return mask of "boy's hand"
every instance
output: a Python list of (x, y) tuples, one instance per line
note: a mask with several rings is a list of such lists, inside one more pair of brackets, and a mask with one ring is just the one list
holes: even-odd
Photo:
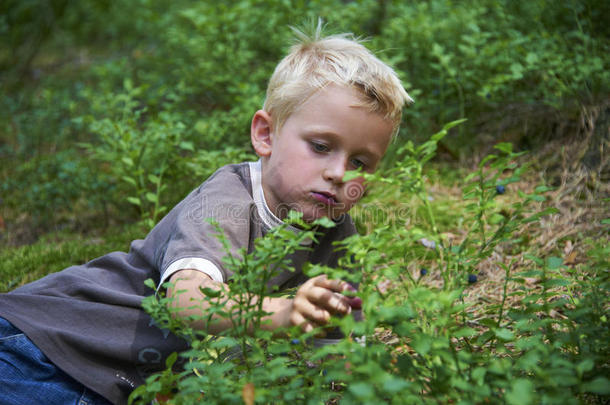
[(341, 315), (345, 315), (351, 313), (350, 299), (340, 293), (347, 290), (354, 291), (354, 289), (346, 282), (339, 280), (330, 280), (325, 275), (321, 275), (309, 280), (298, 289), (292, 303), (292, 307), (290, 315), (290, 320), (291, 324), (300, 326), (304, 332), (308, 332), (319, 326), (326, 324), (332, 315), (336, 314)]

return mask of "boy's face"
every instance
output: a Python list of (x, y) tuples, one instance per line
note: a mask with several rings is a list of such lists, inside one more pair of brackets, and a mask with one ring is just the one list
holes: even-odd
[(381, 114), (370, 112), (359, 106), (359, 95), (355, 89), (331, 85), (317, 92), (288, 117), (280, 131), (276, 133), (272, 130), (271, 117), (264, 111), (258, 111), (252, 120), (252, 142), (257, 153), (263, 160), (262, 185), (266, 201), (270, 209), (282, 220), (291, 208), (301, 212), (305, 221), (310, 222), (323, 216), (335, 218), (348, 211), (364, 194), (364, 179), (360, 177), (346, 182), (342, 181), (346, 171), (362, 168), (364, 172), (373, 172), (386, 150), (391, 139), (393, 128), (392, 121), (384, 119)]

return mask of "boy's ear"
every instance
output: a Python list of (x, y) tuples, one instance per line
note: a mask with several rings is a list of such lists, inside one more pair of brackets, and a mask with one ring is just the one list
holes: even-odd
[(263, 110), (258, 110), (253, 117), (251, 125), (251, 141), (257, 155), (261, 157), (266, 157), (270, 156), (272, 149), (272, 120), (270, 114)]

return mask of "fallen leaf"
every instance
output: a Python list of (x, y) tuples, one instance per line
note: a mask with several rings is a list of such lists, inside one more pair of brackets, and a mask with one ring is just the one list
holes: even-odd
[(564, 260), (564, 264), (568, 265), (577, 263), (576, 262), (577, 254), (577, 252), (578, 251), (574, 250), (566, 256)]
[(248, 405), (252, 405), (254, 404), (255, 394), (255, 387), (253, 383), (246, 383), (243, 388), (242, 391), (242, 398), (245, 404)]

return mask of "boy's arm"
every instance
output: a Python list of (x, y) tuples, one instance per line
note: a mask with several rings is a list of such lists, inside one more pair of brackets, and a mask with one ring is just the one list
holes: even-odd
[[(262, 320), (268, 320), (272, 322), (265, 322), (262, 327), (268, 330), (276, 330), (277, 328), (298, 325), (306, 332), (311, 331), (314, 327), (326, 324), (330, 318), (331, 314), (348, 314), (351, 310), (348, 298), (339, 293), (352, 287), (349, 284), (339, 280), (330, 280), (323, 276), (319, 276), (309, 280), (298, 289), (294, 298), (264, 298), (263, 305), (263, 310), (272, 314)], [(226, 292), (228, 287), (224, 284), (214, 281), (205, 273), (195, 270), (186, 269), (177, 272), (170, 277), (170, 281), (174, 286), (167, 291), (168, 297), (172, 297), (175, 291), (184, 291), (178, 294), (174, 305), (180, 309), (178, 316), (186, 318), (195, 315), (198, 319), (190, 323), (193, 328), (206, 331), (212, 334), (216, 334), (232, 327), (231, 320), (214, 317), (215, 322), (208, 326), (200, 313), (210, 306), (200, 288), (209, 288)], [(230, 301), (226, 305), (230, 306), (236, 304)]]

